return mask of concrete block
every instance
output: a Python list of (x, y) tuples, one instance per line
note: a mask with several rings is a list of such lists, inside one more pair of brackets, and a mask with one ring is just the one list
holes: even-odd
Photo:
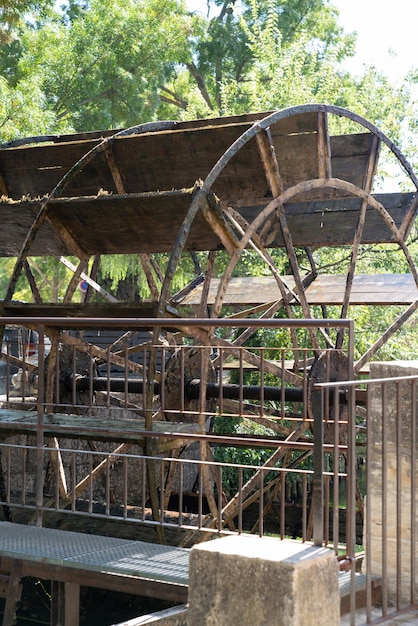
[[(408, 380), (398, 384), (389, 380), (385, 385), (385, 394), (381, 383), (370, 384), (369, 393), (368, 422), (370, 481), (367, 496), (371, 530), (366, 558), (371, 567), (372, 574), (378, 576), (386, 574), (388, 597), (390, 601), (410, 602), (411, 596), (412, 568), (413, 551), (418, 549), (418, 541), (413, 545), (412, 537), (418, 533), (418, 519), (413, 519), (412, 496), (418, 498), (418, 487), (412, 495), (413, 482), (412, 477), (415, 473), (415, 485), (418, 485), (418, 471), (411, 446), (412, 441), (411, 432), (415, 425), (415, 416), (418, 410), (418, 393), (416, 399), (417, 405), (413, 407), (412, 385)], [(371, 380), (418, 375), (418, 361), (371, 362), (370, 369)], [(385, 468), (386, 494), (383, 493), (383, 472)], [(385, 501), (386, 513), (383, 518), (383, 505)], [(418, 582), (414, 592), (418, 594)], [(399, 511), (396, 503), (399, 496)]]
[(331, 550), (288, 540), (242, 535), (218, 539), (193, 547), (190, 556), (188, 626), (333, 626), (340, 623), (340, 603), (338, 581), (338, 566), (335, 556)]

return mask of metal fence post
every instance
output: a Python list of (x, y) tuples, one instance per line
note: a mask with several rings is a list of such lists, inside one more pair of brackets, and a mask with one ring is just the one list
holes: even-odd
[(313, 389), (312, 398), (312, 408), (314, 419), (313, 429), (314, 435), (313, 475), (313, 488), (312, 499), (313, 521), (313, 541), (315, 546), (322, 546), (324, 534), (324, 488), (323, 484), (324, 462), (323, 446), (324, 434), (323, 418), (324, 410), (324, 395), (323, 391)]

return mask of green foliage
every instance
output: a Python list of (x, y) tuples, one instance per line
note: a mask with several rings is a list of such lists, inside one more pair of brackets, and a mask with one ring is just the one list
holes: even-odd
[[(93, 0), (89, 2), (70, 2), (63, 14), (53, 9), (41, 20), (16, 23), (15, 36), (0, 52), (0, 69), (10, 89), (16, 92), (15, 98), (27, 94), (27, 105), (31, 94), (38, 88), (43, 98), (41, 109), (48, 121), (39, 125), (36, 112), (38, 98), (34, 98), (35, 116), (30, 130), (20, 123), (15, 124), (16, 136), (26, 134), (42, 134), (53, 125), (55, 132), (127, 126), (155, 118), (156, 110), (160, 103), (158, 95), (160, 87), (169, 79), (175, 65), (185, 60), (188, 46), (187, 40), (191, 32), (191, 18), (185, 11), (182, 0), (132, 0), (115, 2), (110, 0)], [(27, 106), (28, 116), (33, 107)]]
[(27, 80), (23, 79), (17, 83), (15, 87), (11, 88), (6, 79), (0, 76), (0, 142), (14, 139), (20, 136), (27, 136), (32, 134), (35, 128), (37, 133), (42, 134), (49, 134), (55, 126), (55, 119), (53, 114), (45, 109), (45, 96), (39, 83), (34, 80)]
[[(0, 25), (3, 29), (3, 44), (0, 49), (0, 142), (23, 136), (127, 126), (158, 118), (183, 119), (281, 108), (308, 102), (325, 102), (349, 108), (376, 124), (399, 145), (403, 143), (412, 160), (416, 159), (417, 114), (410, 88), (418, 81), (416, 69), (411, 70), (403, 86), (395, 88), (374, 68), (365, 68), (363, 75), (355, 78), (342, 69), (341, 63), (355, 52), (355, 36), (343, 32), (338, 22), (338, 11), (327, 0), (278, 0), (208, 1), (206, 15), (188, 11), (183, 0), (62, 0), (62, 7), (51, 0), (0, 1)], [(127, 277), (133, 281), (139, 298), (148, 298), (150, 293), (139, 259), (135, 257), (103, 259), (102, 274), (114, 289), (118, 281)], [(360, 252), (358, 271), (397, 272), (406, 270), (405, 259), (388, 253), (389, 248), (380, 246)], [(346, 273), (351, 250), (325, 248), (313, 252), (319, 271)], [(245, 251), (233, 275), (270, 275), (270, 269), (252, 251)], [(388, 311), (383, 308), (372, 314), (355, 308), (349, 312), (371, 333), (389, 323)], [(189, 256), (184, 254), (173, 283), (173, 291), (179, 290), (195, 276), (196, 269)], [(289, 273), (289, 262), (283, 250), (271, 250), (279, 274)], [(360, 130), (343, 118), (331, 118), (331, 133)], [(383, 184), (389, 173), (393, 177), (392, 159), (385, 151), (378, 181)], [(227, 254), (218, 253), (214, 273), (221, 276), (227, 264)], [(309, 271), (309, 264), (303, 250), (297, 250), (302, 271)], [(164, 275), (167, 255), (157, 255), (157, 261)], [(18, 287), (26, 300), (30, 295), (24, 280)], [(404, 340), (401, 349), (415, 349), (415, 343)], [(415, 260), (418, 256), (416, 244), (411, 249)], [(204, 255), (200, 253), (201, 265), (205, 267)], [(399, 176), (399, 187), (403, 188), (404, 180)], [(370, 335), (364, 334), (364, 346)]]
[(22, 22), (26, 16), (30, 16), (32, 20), (37, 16), (42, 15), (47, 8), (53, 3), (52, 0), (0, 0), (0, 43), (10, 43), (14, 38), (14, 31)]
[[(215, 461), (237, 465), (251, 465), (257, 467), (263, 465), (271, 455), (272, 451), (260, 448), (239, 448), (232, 446), (216, 446), (213, 453)], [(215, 417), (213, 431), (218, 434), (251, 434), (268, 436), (275, 434), (270, 430), (262, 427), (247, 419), (241, 419), (223, 416)], [(225, 493), (230, 496), (238, 490), (239, 480), (239, 472), (238, 468), (232, 467), (224, 467), (222, 473), (223, 480), (222, 483)], [(252, 477), (254, 473), (253, 469), (247, 468), (242, 470), (242, 481), (244, 483)], [(266, 474), (266, 479), (272, 477)]]

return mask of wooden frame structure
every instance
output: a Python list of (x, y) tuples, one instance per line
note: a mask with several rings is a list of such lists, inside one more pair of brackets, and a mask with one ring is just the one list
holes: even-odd
[[(355, 363), (351, 374), (358, 374), (384, 344), (409, 320), (418, 308), (418, 270), (408, 243), (418, 210), (418, 179), (404, 156), (381, 131), (358, 115), (335, 106), (311, 104), (273, 112), (188, 122), (155, 122), (120, 131), (31, 138), (0, 146), (0, 256), (17, 257), (1, 309), (2, 318), (75, 316), (105, 318), (130, 317), (155, 319), (153, 345), (160, 341), (161, 330), (158, 320), (170, 316), (221, 317), (225, 315), (273, 317), (279, 312), (286, 317), (315, 318), (317, 306), (326, 317), (325, 305), (337, 305), (344, 321), (352, 304), (402, 306), (403, 310)], [(151, 298), (143, 302), (122, 303), (96, 282), (101, 254), (138, 254), (148, 285)], [(29, 261), (32, 256), (56, 256), (73, 269), (62, 304), (43, 301)], [(360, 249), (386, 243), (400, 252), (404, 273), (397, 275), (357, 273)], [(373, 188), (381, 145), (386, 147), (400, 164), (411, 184), (409, 192), (375, 194)], [(46, 379), (45, 405), (53, 404), (54, 372), (59, 343), (105, 357), (105, 351), (48, 327), (52, 344)], [(347, 246), (349, 259), (343, 274), (323, 274), (315, 264), (314, 249)], [(149, 360), (144, 384), (149, 385), (143, 427), (147, 432), (157, 427), (152, 418), (152, 386), (159, 375), (156, 352)], [(344, 332), (331, 336), (309, 330), (309, 339), (317, 359), (325, 348), (342, 349)], [(262, 260), (265, 275), (236, 278), (237, 266), (250, 250)], [(294, 362), (275, 367), (274, 373), (287, 382), (298, 386), (306, 375)], [(192, 257), (197, 275), (173, 292), (183, 256)], [(24, 305), (13, 300), (18, 279), (25, 274), (35, 302)], [(200, 344), (210, 346), (212, 334), (192, 323), (183, 332)], [(356, 128), (358, 132), (333, 136), (328, 132), (332, 116)], [(72, 301), (81, 278), (91, 286), (82, 304)], [(225, 348), (244, 345), (252, 331), (249, 327), (233, 340), (222, 343)], [(282, 249), (288, 261), (288, 272), (281, 274), (275, 262), (275, 250)], [(200, 365), (200, 382), (204, 388), (210, 375), (209, 359)], [(196, 419), (195, 430), (203, 432), (207, 416), (202, 410)], [(112, 362), (124, 366), (116, 345), (110, 350)], [(223, 253), (223, 271), (216, 271), (216, 254)], [(253, 368), (260, 362), (248, 352), (243, 356)], [(201, 461), (207, 459), (208, 445), (200, 445)], [(164, 270), (158, 261), (161, 254), (168, 256)], [(209, 475), (204, 474), (205, 489), (211, 493)], [(125, 441), (123, 434), (113, 434), (113, 441)], [(150, 497), (156, 496), (155, 485), (150, 484)], [(139, 371), (137, 365), (131, 361), (128, 368)], [(215, 507), (211, 512), (215, 520), (219, 513)], [(66, 256), (78, 259), (74, 265)]]
[[(29, 138), (0, 146), (0, 186), (3, 196), (0, 207), (3, 228), (0, 233), (0, 255), (18, 257), (3, 304), (3, 313), (19, 315), (20, 306), (12, 302), (17, 280), (23, 271), (26, 275), (36, 304), (25, 308), (24, 313), (112, 316), (121, 314), (115, 298), (94, 282), (101, 254), (138, 254), (152, 295), (147, 302), (128, 304), (127, 315), (163, 317), (182, 310), (181, 305), (193, 305), (201, 315), (221, 316), (227, 302), (251, 315), (255, 304), (260, 315), (272, 316), (282, 307), (289, 318), (296, 304), (306, 318), (313, 316), (312, 307), (329, 303), (340, 305), (341, 318), (346, 317), (350, 304), (400, 303), (406, 306), (402, 318), (391, 325), (356, 365), (357, 372), (417, 309), (418, 273), (407, 244), (417, 211), (417, 178), (404, 156), (382, 132), (358, 115), (335, 106), (311, 104), (273, 112), (186, 122), (154, 122), (123, 131)], [(42, 301), (28, 259), (36, 255), (62, 257), (72, 255), (79, 259), (61, 306)], [(359, 248), (390, 242), (402, 251), (407, 273), (399, 276), (357, 275)], [(381, 144), (388, 147), (413, 185), (410, 193), (372, 194)], [(351, 260), (342, 276), (323, 275), (316, 265), (311, 251), (324, 246), (349, 246)], [(236, 282), (231, 278), (238, 262), (248, 248), (256, 251), (271, 278), (268, 284), (257, 277)], [(182, 254), (193, 254), (197, 271), (206, 277), (198, 276), (178, 295), (171, 290)], [(89, 305), (90, 294), (81, 307), (71, 302), (82, 275), (104, 298), (105, 304)], [(338, 118), (358, 128), (354, 134), (331, 136), (328, 129), (330, 118)], [(272, 256), (273, 249), (283, 248), (289, 260), (290, 276), (280, 276)], [(222, 276), (214, 276), (214, 256), (223, 248), (230, 259)], [(157, 253), (171, 253), (165, 272), (158, 266)], [(209, 253), (206, 267), (200, 268), (195, 256), (197, 251)], [(308, 267), (301, 268), (298, 250), (303, 250)], [(248, 293), (259, 294), (248, 306)], [(366, 282), (366, 289), (356, 289), (361, 281)], [(90, 260), (91, 276), (84, 274)]]

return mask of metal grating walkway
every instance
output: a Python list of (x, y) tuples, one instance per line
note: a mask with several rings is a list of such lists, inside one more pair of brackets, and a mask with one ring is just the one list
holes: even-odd
[(42, 528), (7, 522), (0, 522), (0, 559), (4, 557), (58, 566), (66, 566), (83, 570), (123, 576), (133, 576), (138, 578), (188, 586), (189, 553), (187, 549), (136, 541), (47, 528)]

